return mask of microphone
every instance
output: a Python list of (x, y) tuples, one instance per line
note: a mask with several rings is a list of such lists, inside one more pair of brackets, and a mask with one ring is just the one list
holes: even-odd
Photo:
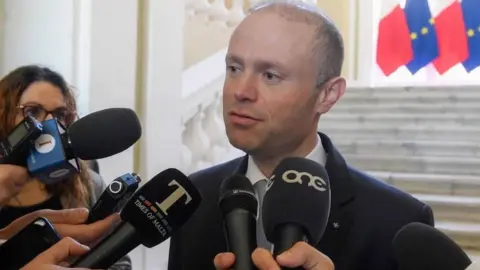
[(28, 114), (13, 130), (4, 140), (0, 140), (0, 164), (8, 164), (22, 166), (26, 167), (26, 158), (33, 143), (38, 137), (42, 134), (43, 128), (42, 124), (33, 117)]
[(256, 268), (251, 258), (251, 255), (257, 246), (256, 239), (256, 223), (258, 208), (258, 201), (253, 187), (249, 179), (242, 175), (237, 174), (223, 180), (220, 189), (219, 207), (222, 213), (226, 235), (228, 250), (235, 255), (235, 263), (233, 269), (242, 270), (255, 270)]
[(89, 215), (86, 223), (90, 224), (103, 219), (114, 213), (121, 211), (132, 195), (137, 189), (141, 180), (137, 174), (133, 173), (127, 173), (117, 178), (110, 183), (92, 208), (89, 213)]
[(131, 197), (120, 214), (122, 221), (116, 229), (88, 252), (73, 263), (72, 268), (107, 269), (122, 257), (141, 244), (149, 248), (156, 246), (170, 237), (172, 233), (178, 230), (193, 214), (199, 206), (202, 199), (198, 190), (185, 175), (176, 169), (167, 169), (157, 175), (145, 184), (135, 193)]
[(399, 265), (399, 270), (428, 270), (432, 269), (441, 270), (466, 270), (472, 263), (467, 255), (455, 242), (442, 232), (428, 225), (421, 223), (415, 222), (406, 225), (397, 232), (393, 240), (393, 253)]
[(262, 208), (264, 230), (267, 240), (274, 245), (273, 253), (274, 258), (289, 249), (299, 241), (304, 241), (315, 247), (318, 244), (326, 228), (330, 211), (330, 185), (327, 173), (323, 166), (316, 162), (305, 158), (291, 157), (284, 159), (275, 169), (271, 178), (267, 186)]
[(40, 179), (46, 184), (52, 184), (71, 176), (72, 174), (80, 172), (80, 164), (78, 158), (73, 158), (67, 159), (62, 142), (62, 136), (65, 136), (66, 129), (60, 122), (53, 118), (42, 122), (43, 132), (34, 142), (33, 146), (30, 150), (30, 154), (27, 160), (27, 166), (30, 174)]
[(52, 184), (62, 180), (80, 171), (80, 167), (78, 159), (86, 160), (99, 159), (111, 156), (119, 153), (127, 149), (135, 143), (141, 136), (142, 130), (137, 116), (133, 110), (126, 108), (111, 108), (95, 112), (88, 115), (75, 122), (67, 129), (59, 122), (55, 119), (50, 119), (43, 122), (43, 133), (36, 139), (29, 156), (27, 160), (27, 164), (29, 171), (32, 175), (37, 177), (46, 184)]

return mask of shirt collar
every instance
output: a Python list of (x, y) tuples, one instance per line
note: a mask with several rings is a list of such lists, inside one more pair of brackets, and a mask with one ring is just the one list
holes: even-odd
[[(315, 161), (324, 166), (325, 166), (327, 157), (327, 155), (324, 148), (323, 147), (320, 136), (317, 133), (317, 143), (313, 150), (306, 156), (306, 158)], [(247, 170), (245, 176), (254, 184), (259, 181), (267, 178), (260, 170), (253, 160), (251, 156), (248, 156), (248, 165)]]

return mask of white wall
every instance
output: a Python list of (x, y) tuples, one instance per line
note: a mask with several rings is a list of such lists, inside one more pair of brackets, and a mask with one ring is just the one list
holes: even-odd
[(74, 17), (73, 0), (46, 0), (40, 1), (18, 0), (4, 0), (4, 39), (3, 65), (2, 76), (6, 72), (24, 64), (45, 64), (61, 72), (69, 82), (72, 80), (72, 67), (71, 63), (73, 58), (73, 19)]
[[(141, 87), (141, 113), (143, 125), (146, 129), (141, 146), (140, 169), (143, 176), (147, 178), (151, 178), (161, 171), (170, 167), (179, 168), (182, 148), (182, 127), (181, 118), (183, 106), (182, 105), (183, 41), (184, 7), (184, 0), (166, 1), (146, 0), (143, 8), (142, 17), (144, 26), (141, 69), (143, 76), (139, 78)], [(145, 259), (145, 269), (167, 269), (169, 241), (166, 241), (156, 247), (146, 250)]]
[(3, 74), (3, 62), (5, 61), (1, 60), (5, 58), (3, 56), (4, 54), (4, 49), (3, 51), (4, 44), (3, 40), (4, 34), (5, 25), (4, 24), (5, 19), (4, 16), (4, 9), (5, 5), (4, 0), (0, 0), (0, 75)]
[[(85, 90), (90, 92), (88, 101), (89, 111), (94, 111), (114, 107), (122, 107), (135, 109), (136, 93), (137, 17), (137, 1), (123, 0), (103, 0), (101, 1), (92, 1), (90, 13), (91, 23), (89, 66), (88, 70), (89, 84)], [(106, 181), (110, 181), (122, 174), (133, 171), (134, 150), (131, 148), (122, 153), (100, 161), (101, 172)]]
[(77, 100), (79, 115), (82, 116), (86, 115), (90, 110), (90, 81), (91, 53), (92, 15), (92, 0), (74, 0), (74, 15), (73, 24), (74, 33), (72, 39), (74, 49), (72, 63), (73, 77), (71, 82), (79, 91)]

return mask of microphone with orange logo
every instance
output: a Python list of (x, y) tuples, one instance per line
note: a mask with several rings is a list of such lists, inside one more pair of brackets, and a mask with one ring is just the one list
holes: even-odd
[(141, 126), (137, 116), (133, 110), (125, 108), (111, 108), (92, 113), (80, 119), (72, 124), (68, 129), (55, 119), (50, 119), (42, 122), (43, 128), (43, 132), (35, 141), (26, 162), (31, 175), (36, 177), (46, 184), (52, 184), (65, 179), (76, 173), (80, 172), (79, 159), (86, 160), (100, 159), (117, 154), (127, 149), (135, 143), (141, 136)]

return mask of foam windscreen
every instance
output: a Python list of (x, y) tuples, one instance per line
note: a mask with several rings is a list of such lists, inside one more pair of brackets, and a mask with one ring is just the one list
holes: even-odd
[(198, 190), (184, 174), (176, 169), (167, 169), (157, 175), (141, 187), (130, 199), (120, 214), (123, 221), (127, 222), (137, 229), (142, 239), (142, 244), (147, 247), (152, 247), (160, 243), (170, 237), (173, 231), (178, 230), (191, 216), (196, 210), (200, 204), (202, 199)]
[(109, 108), (88, 114), (72, 124), (67, 131), (69, 137), (71, 149), (78, 158), (85, 160), (89, 160), (105, 158), (119, 153), (127, 149), (135, 143), (141, 137), (142, 129), (138, 118), (136, 114), (133, 110), (126, 108)]
[(274, 171), (267, 188), (262, 207), (264, 230), (267, 238), (270, 242), (275, 243), (277, 235), (276, 230), (279, 225), (286, 224), (295, 224), (303, 228), (308, 240), (309, 244), (314, 245), (318, 244), (325, 230), (328, 220), (330, 209), (330, 185), (327, 173), (323, 166), (318, 163), (308, 159), (292, 157), (285, 159), (278, 165)]
[(466, 254), (455, 242), (442, 232), (428, 225), (421, 223), (415, 222), (407, 225), (398, 231), (393, 240), (393, 249), (394, 255), (399, 265), (399, 270), (428, 270), (432, 269), (439, 270), (465, 270), (472, 262)]
[(255, 195), (255, 192), (250, 180), (243, 175), (237, 174), (225, 179), (224, 179), (221, 185), (220, 189), (220, 193), (219, 206), (222, 213), (224, 214), (228, 213), (234, 209), (242, 208), (248, 211), (257, 215), (258, 205), (258, 201)]

